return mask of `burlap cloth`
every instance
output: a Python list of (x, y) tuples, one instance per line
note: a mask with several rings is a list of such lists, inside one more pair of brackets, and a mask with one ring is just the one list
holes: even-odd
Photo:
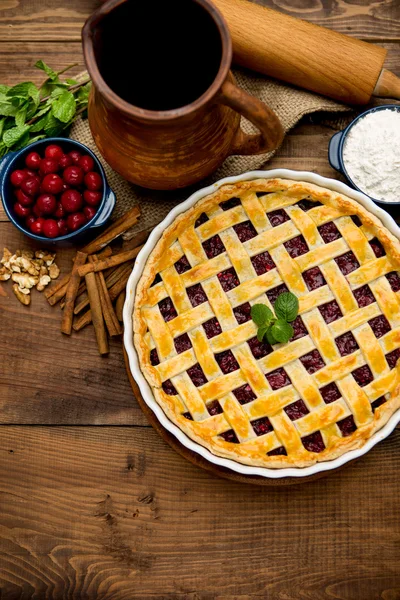
[[(70, 132), (70, 137), (83, 143), (92, 149), (101, 160), (110, 186), (116, 194), (117, 202), (111, 219), (116, 219), (137, 203), (141, 207), (141, 217), (139, 223), (124, 235), (126, 240), (143, 230), (153, 227), (162, 220), (175, 205), (188, 197), (192, 192), (221, 178), (238, 174), (263, 167), (275, 152), (253, 156), (234, 156), (228, 157), (218, 170), (205, 180), (189, 188), (173, 191), (155, 191), (142, 188), (129, 183), (125, 180), (110, 167), (99, 154), (91, 134), (87, 119), (79, 118), (74, 124)], [(277, 114), (286, 134), (303, 116), (320, 111), (331, 113), (337, 113), (350, 110), (346, 106), (324, 97), (284, 84), (249, 71), (234, 69), (234, 74), (238, 85), (249, 93), (266, 102)], [(242, 118), (242, 126), (245, 131), (251, 133), (255, 131), (253, 127), (246, 119)], [(339, 120), (336, 114), (335, 121)]]

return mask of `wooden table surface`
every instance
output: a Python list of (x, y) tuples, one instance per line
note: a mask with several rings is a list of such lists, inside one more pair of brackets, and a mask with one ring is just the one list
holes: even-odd
[[(8, 283), (0, 286), (0, 600), (32, 599), (161, 600), (337, 599), (350, 600), (400, 600), (400, 429), (359, 461), (323, 479), (311, 483), (283, 488), (264, 488), (222, 480), (191, 465), (167, 446), (148, 424), (131, 391), (125, 371), (120, 341), (113, 341), (109, 358), (99, 358), (91, 327), (70, 338), (60, 335), (60, 308), (51, 309), (42, 295), (35, 293), (28, 309), (17, 302)], [(13, 84), (22, 80), (42, 81), (41, 73), (31, 67), (39, 57), (58, 69), (76, 61), (75, 73), (83, 69), (79, 32), (85, 19), (96, 6), (96, 0), (0, 0), (0, 83)], [(389, 50), (387, 65), (400, 75), (400, 4), (399, 0), (257, 0), (276, 9), (384, 46)], [(290, 133), (270, 166), (312, 170), (327, 176), (336, 177), (327, 160), (327, 144), (334, 131), (313, 119), (303, 122)], [(0, 245), (13, 249), (31, 246), (4, 218), (0, 225)], [(57, 261), (65, 271), (70, 265), (71, 251), (61, 251)]]

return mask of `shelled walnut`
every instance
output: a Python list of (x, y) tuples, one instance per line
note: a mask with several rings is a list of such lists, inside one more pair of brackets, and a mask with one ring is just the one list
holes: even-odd
[(16, 250), (13, 255), (8, 248), (3, 248), (3, 256), (0, 262), (0, 281), (6, 281), (10, 279), (14, 282), (13, 287), (13, 292), (21, 303), (25, 305), (30, 305), (30, 291), (34, 286), (39, 291), (43, 291), (48, 284), (59, 276), (60, 271), (58, 267), (54, 262), (56, 254), (45, 250), (39, 250), (34, 252), (29, 250)]

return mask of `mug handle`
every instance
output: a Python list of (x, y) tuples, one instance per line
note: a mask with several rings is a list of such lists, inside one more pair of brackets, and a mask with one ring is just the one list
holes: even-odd
[(220, 103), (228, 106), (248, 119), (261, 132), (258, 134), (247, 134), (239, 127), (234, 137), (229, 155), (250, 155), (270, 152), (278, 147), (282, 141), (284, 136), (284, 132), (279, 119), (275, 112), (264, 103), (255, 97), (249, 94), (226, 79), (222, 86), (218, 100)]

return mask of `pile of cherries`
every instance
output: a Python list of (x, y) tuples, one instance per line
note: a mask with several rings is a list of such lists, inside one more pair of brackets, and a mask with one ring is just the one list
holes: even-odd
[(10, 176), (11, 183), (15, 189), (16, 201), (13, 208), (15, 213), (32, 233), (50, 238), (62, 236), (80, 229), (96, 214), (103, 195), (102, 190), (102, 176), (95, 169), (95, 162), (89, 154), (82, 155), (79, 151), (75, 150), (65, 154), (60, 146), (51, 143), (45, 149), (43, 158), (38, 152), (32, 151), (26, 157), (25, 162), (26, 168), (13, 171)]

